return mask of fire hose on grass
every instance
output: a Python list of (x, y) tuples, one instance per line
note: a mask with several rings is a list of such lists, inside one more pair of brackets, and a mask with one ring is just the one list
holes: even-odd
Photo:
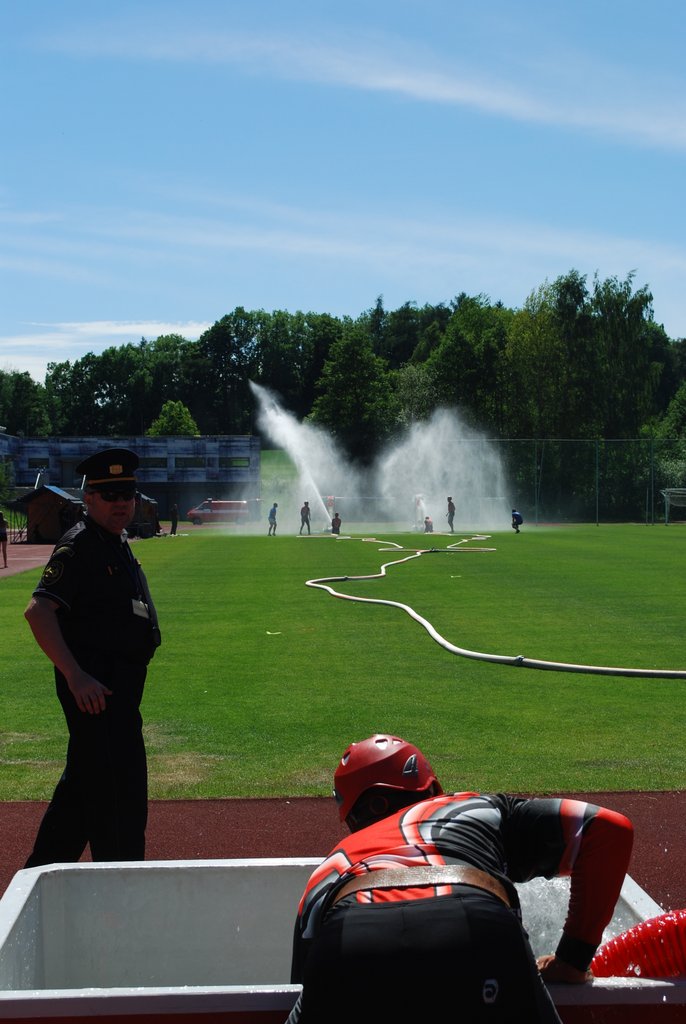
[[(550, 661), (526, 657), (522, 655), (513, 656), (493, 654), (471, 650), (452, 644), (436, 630), (432, 624), (408, 605), (395, 601), (344, 594), (334, 588), (332, 584), (385, 577), (387, 568), (408, 562), (427, 554), (455, 554), (459, 552), (492, 550), (493, 549), (454, 547), (419, 549), (406, 557), (384, 563), (378, 573), (355, 576), (338, 576), (307, 580), (306, 585), (324, 591), (339, 599), (398, 608), (406, 613), (426, 630), (435, 642), (451, 654), (471, 659), (518, 668), (524, 668), (550, 671), (645, 678), (669, 678), (686, 679), (686, 670), (658, 669), (648, 669), (600, 666)], [(396, 549), (400, 546), (390, 542)]]
[[(686, 975), (686, 908), (669, 912), (641, 923), (609, 941), (598, 950), (591, 965), (591, 973), (597, 977), (623, 976), (627, 977), (670, 978)], [(516, 656), (512, 657), (473, 651), (451, 644), (423, 617), (409, 606), (400, 602), (348, 595), (336, 590), (331, 584), (385, 577), (387, 568), (407, 562), (426, 554), (453, 553), (458, 549), (456, 545), (450, 548), (417, 550), (403, 558), (383, 564), (378, 573), (358, 576), (342, 576), (308, 580), (306, 585), (323, 590), (340, 599), (388, 606), (401, 609), (422, 626), (437, 643), (450, 653), (469, 658), (503, 665), (553, 671), (660, 678), (686, 678), (686, 671), (597, 666), (547, 661)], [(461, 548), (463, 552), (489, 549)], [(401, 546), (390, 542), (396, 549)]]

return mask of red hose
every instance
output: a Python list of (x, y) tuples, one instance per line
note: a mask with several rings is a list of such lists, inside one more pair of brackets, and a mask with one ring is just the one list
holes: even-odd
[(591, 971), (595, 977), (632, 977), (667, 978), (686, 975), (686, 908), (669, 912), (640, 923), (604, 944), (597, 952), (591, 964)]

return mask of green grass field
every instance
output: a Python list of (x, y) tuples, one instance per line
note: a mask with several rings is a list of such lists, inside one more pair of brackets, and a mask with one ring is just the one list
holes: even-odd
[[(332, 768), (347, 742), (377, 731), (395, 731), (425, 748), (446, 787), (534, 792), (683, 789), (686, 680), (634, 679), (527, 670), (478, 662), (448, 654), (411, 618), (397, 609), (338, 600), (304, 585), (311, 578), (377, 573), (382, 564), (405, 556), (361, 538), (299, 537), (281, 524), (278, 537), (233, 535), (210, 528), (182, 527), (181, 536), (138, 542), (136, 550), (148, 574), (161, 618), (164, 642), (151, 666), (144, 704), (152, 797), (165, 798), (329, 794)], [(625, 525), (506, 530), (469, 545), (495, 551), (440, 553), (391, 567), (384, 579), (344, 582), (343, 592), (409, 603), (454, 645), (492, 653), (603, 665), (686, 669), (683, 637), (685, 528)], [(40, 572), (29, 572), (0, 581), (0, 624), (3, 640), (3, 710), (0, 737), (0, 799), (48, 799), (63, 763), (67, 732), (53, 691), (51, 667), (34, 642), (21, 614)], [(415, 534), (389, 535), (379, 528), (372, 536), (415, 548), (428, 539)], [(434, 534), (432, 545), (446, 548), (453, 538)]]

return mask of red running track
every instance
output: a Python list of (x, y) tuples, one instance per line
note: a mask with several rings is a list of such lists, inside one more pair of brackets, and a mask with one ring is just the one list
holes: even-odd
[[(147, 860), (181, 860), (250, 857), (324, 857), (346, 832), (339, 822), (333, 800), (328, 798), (299, 797), (288, 799), (229, 799), (186, 801), (151, 801), (147, 837)], [(686, 908), (686, 834), (685, 793), (679, 792), (564, 794), (602, 804), (627, 815), (634, 822), (635, 836), (630, 875), (665, 911)], [(41, 802), (0, 802), (0, 893), (4, 892), (15, 872), (23, 866), (46, 804)]]

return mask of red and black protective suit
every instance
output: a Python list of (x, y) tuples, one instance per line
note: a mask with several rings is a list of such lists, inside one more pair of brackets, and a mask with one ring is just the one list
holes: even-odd
[[(423, 1021), (555, 1021), (559, 1019), (542, 983), (521, 920), (515, 883), (538, 877), (571, 876), (569, 911), (556, 952), (560, 959), (582, 971), (587, 968), (611, 918), (629, 862), (633, 832), (631, 824), (624, 816), (588, 803), (565, 799), (527, 799), (501, 794), (461, 793), (430, 798), (408, 807), (350, 835), (340, 843), (311, 875), (299, 906), (294, 939), (292, 982), (303, 984), (303, 992), (289, 1019), (290, 1024), (385, 1019), (394, 1011), (407, 1021), (420, 1014)], [(336, 892), (354, 876), (383, 869), (427, 865), (471, 865), (497, 878), (507, 891), (511, 909), (492, 893), (464, 884), (394, 889), (363, 889), (335, 902)]]

